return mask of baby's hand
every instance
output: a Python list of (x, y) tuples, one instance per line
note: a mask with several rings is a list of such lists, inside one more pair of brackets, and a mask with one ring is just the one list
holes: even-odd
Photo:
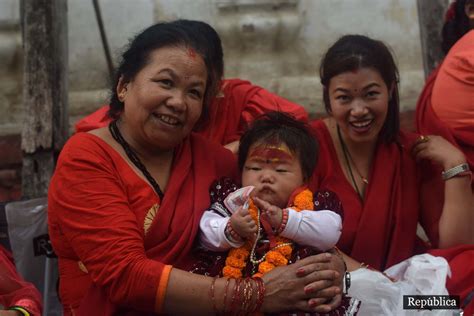
[(272, 228), (276, 229), (280, 226), (282, 219), (283, 211), (282, 209), (263, 200), (257, 197), (254, 197), (253, 200), (256, 205), (261, 211), (263, 216), (265, 216), (269, 221), (272, 227)]
[(257, 226), (255, 222), (251, 216), (248, 209), (241, 207), (230, 217), (230, 223), (234, 231), (242, 237), (245, 238), (250, 239), (254, 238), (257, 232)]

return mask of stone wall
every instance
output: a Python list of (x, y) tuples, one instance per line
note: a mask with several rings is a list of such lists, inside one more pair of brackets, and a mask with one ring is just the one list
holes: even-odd
[[(404, 126), (413, 128), (413, 111), (417, 97), (423, 85), (423, 75), (416, 5), (414, 0), (394, 0), (388, 1), (370, 0), (140, 0), (101, 0), (102, 15), (110, 46), (115, 60), (130, 37), (140, 30), (156, 21), (183, 18), (204, 20), (214, 26), (221, 35), (225, 53), (226, 78), (237, 77), (247, 79), (304, 106), (314, 116), (322, 116), (321, 89), (317, 75), (320, 58), (327, 47), (340, 36), (347, 33), (360, 33), (384, 40), (393, 50), (398, 62), (401, 74), (401, 104)], [(21, 94), (22, 64), (21, 32), (19, 25), (19, 0), (0, 0), (0, 86), (0, 201), (19, 198), (21, 162), (20, 137), (22, 118)], [(109, 76), (91, 0), (68, 0), (69, 46), (69, 83), (70, 123), (92, 112), (107, 101)]]

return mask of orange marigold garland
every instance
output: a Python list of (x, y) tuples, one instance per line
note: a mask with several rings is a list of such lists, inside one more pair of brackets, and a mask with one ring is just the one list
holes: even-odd
[[(257, 240), (253, 243), (250, 241), (246, 241), (244, 245), (238, 248), (231, 249), (226, 259), (226, 265), (223, 270), (223, 276), (233, 278), (242, 278), (242, 271), (245, 267), (249, 258), (254, 264), (258, 264), (258, 272), (253, 275), (253, 277), (260, 277), (277, 266), (282, 266), (287, 265), (293, 250), (292, 245), (290, 240), (281, 236), (276, 236), (276, 246), (265, 254), (260, 260), (253, 259), (255, 246), (256, 246)], [(306, 210), (313, 210), (313, 195), (311, 191), (306, 188), (295, 196), (293, 204), (291, 208), (297, 211)], [(249, 206), (249, 212), (251, 216), (256, 223), (259, 223), (259, 211), (251, 199), (250, 201)]]

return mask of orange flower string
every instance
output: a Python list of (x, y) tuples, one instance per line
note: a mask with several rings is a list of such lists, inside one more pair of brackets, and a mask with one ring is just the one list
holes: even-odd
[[(282, 266), (287, 265), (293, 250), (290, 240), (281, 236), (276, 236), (276, 246), (265, 254), (258, 265), (258, 272), (253, 275), (253, 277), (260, 277), (264, 274), (270, 271), (277, 266)], [(226, 259), (226, 265), (223, 270), (223, 276), (233, 278), (242, 278), (242, 271), (245, 267), (251, 254), (250, 251), (254, 249), (255, 245), (250, 243), (252, 242), (247, 240), (244, 245), (238, 248), (231, 249)], [(311, 191), (306, 189), (296, 195), (292, 206), (291, 207), (297, 211), (306, 210), (313, 210), (313, 195)], [(249, 207), (249, 212), (254, 221), (259, 224), (259, 212), (252, 200), (250, 200)], [(254, 243), (258, 243), (257, 239)]]

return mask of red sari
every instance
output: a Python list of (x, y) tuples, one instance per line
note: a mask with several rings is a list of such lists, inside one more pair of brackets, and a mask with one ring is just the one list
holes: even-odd
[(79, 133), (71, 138), (62, 151), (49, 190), (49, 223), (51, 240), (59, 259), (60, 281), (60, 296), (67, 316), (73, 313), (80, 316), (85, 307), (88, 315), (105, 315), (115, 312), (131, 315), (144, 315), (161, 309), (171, 266), (187, 269), (191, 262), (190, 252), (199, 227), (200, 216), (209, 205), (209, 186), (216, 177), (227, 175), (235, 178), (237, 165), (232, 152), (208, 142), (200, 136), (192, 134), (176, 151), (170, 178), (162, 202), (151, 186), (135, 173), (125, 160), (103, 140), (91, 134)]
[[(339, 196), (344, 207), (344, 224), (338, 245), (341, 250), (357, 260), (366, 263), (379, 270), (383, 270), (416, 254), (418, 242), (416, 237), (417, 223), (420, 222), (430, 239), (436, 241), (438, 237), (438, 224), (442, 209), (443, 193), (443, 184), (439, 172), (433, 172), (430, 164), (418, 166), (410, 153), (411, 148), (418, 135), (400, 132), (398, 143), (386, 144), (378, 143), (363, 202), (345, 177), (328, 129), (322, 119), (311, 123), (315, 130), (320, 146), (320, 157), (310, 185), (311, 190), (322, 189), (331, 190)], [(471, 290), (474, 283), (474, 271), (472, 265), (474, 253), (474, 247), (470, 245), (449, 249), (435, 250), (433, 254), (444, 257), (448, 260), (452, 273), (452, 278), (448, 280), (447, 286), (449, 293), (461, 295), (462, 301)], [(438, 185), (425, 186), (427, 182), (433, 184), (437, 178)], [(435, 191), (425, 192), (428, 188)]]
[[(206, 127), (198, 133), (204, 136), (208, 139), (224, 145), (239, 139), (248, 124), (254, 120), (257, 116), (269, 111), (280, 111), (292, 114), (296, 119), (307, 121), (308, 115), (303, 107), (295, 103), (293, 103), (260, 87), (239, 79), (229, 79), (223, 81), (220, 94), (212, 102), (210, 108), (210, 120)], [(107, 126), (111, 119), (106, 116), (110, 106), (106, 105), (78, 122), (75, 126), (77, 132), (83, 132), (102, 127)]]
[[(416, 123), (418, 132), (422, 134), (433, 134), (442, 136), (463, 151), (467, 158), (470, 167), (474, 170), (474, 117), (472, 116), (474, 105), (474, 30), (468, 33), (455, 44), (451, 49), (443, 62), (429, 77), (417, 103), (416, 110)], [(440, 119), (436, 113), (436, 108), (452, 119), (448, 121)], [(453, 124), (457, 116), (459, 120), (467, 121), (467, 123), (454, 125)], [(471, 114), (465, 112), (464, 108), (469, 108)]]
[(41, 295), (37, 289), (32, 284), (25, 282), (17, 272), (13, 262), (13, 259), (10, 253), (1, 246), (0, 247), (0, 304), (5, 308), (16, 306), (22, 307), (26, 310), (33, 316), (37, 316), (41, 315), (42, 308), (41, 299)]

